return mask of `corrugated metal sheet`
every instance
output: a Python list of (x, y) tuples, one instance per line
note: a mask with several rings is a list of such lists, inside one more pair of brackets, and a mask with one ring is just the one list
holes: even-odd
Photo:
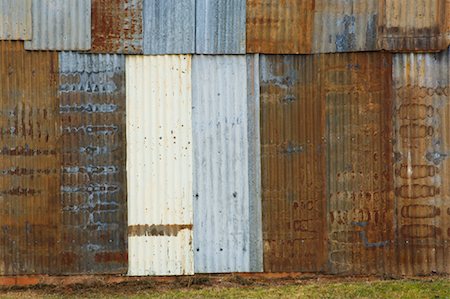
[(251, 210), (251, 201), (260, 201), (256, 194), (255, 178), (250, 177), (251, 161), (249, 157), (257, 154), (249, 142), (258, 137), (253, 134), (258, 132), (255, 127), (256, 123), (249, 123), (249, 105), (256, 105), (252, 102), (257, 100), (254, 96), (247, 98), (248, 88), (253, 88), (247, 84), (247, 61), (244, 55), (224, 55), (220, 56), (194, 56), (192, 76), (193, 84), (193, 111), (194, 177), (194, 239), (195, 273), (245, 272), (262, 271), (262, 256), (251, 261), (251, 255), (261, 253), (251, 251), (252, 245), (259, 240), (250, 240), (259, 234), (251, 235), (250, 230), (261, 230), (261, 226), (251, 227), (259, 222), (251, 223), (251, 219), (260, 218), (260, 215), (249, 215), (260, 210)]
[(31, 7), (32, 0), (17, 0), (13, 1), (9, 0), (0, 0), (0, 40), (27, 40), (31, 39), (32, 34), (32, 30)]
[(196, 53), (203, 54), (246, 54), (246, 0), (224, 0), (220, 1), (214, 0), (196, 0)]
[(24, 51), (22, 42), (9, 42), (1, 41), (0, 46), (0, 122), (1, 126), (0, 177), (0, 275), (56, 273), (58, 264), (60, 215), (59, 187), (60, 183), (59, 126), (57, 87), (58, 57), (56, 53), (43, 52), (31, 53)]
[(89, 50), (91, 47), (91, 0), (33, 0), (32, 5), (32, 12), (33, 34), (32, 41), (25, 41), (25, 48), (29, 50)]
[(143, 52), (143, 0), (92, 0), (92, 47), (91, 52), (102, 53), (115, 53), (138, 54)]
[(450, 50), (439, 54), (399, 54), (394, 57), (395, 123), (395, 180), (397, 219), (397, 231), (398, 269), (400, 274), (413, 274), (450, 273), (450, 162), (448, 158), (450, 151), (450, 123), (449, 84)]
[(167, 0), (163, 1), (155, 0), (144, 0), (144, 54), (187, 54), (195, 52), (195, 0)]
[(192, 175), (191, 62), (191, 57), (184, 55), (174, 55), (170, 56), (128, 56), (126, 61), (127, 79), (127, 145), (128, 195), (129, 275), (175, 275), (192, 274), (194, 269), (193, 264), (192, 232), (193, 217), (192, 210)]
[(398, 51), (436, 51), (446, 49), (450, 42), (448, 36), (447, 25), (450, 7), (448, 1), (444, 0), (380, 0), (379, 43), (379, 47), (382, 49)]
[(127, 263), (126, 186), (125, 105), (125, 57), (117, 55), (104, 55), (63, 52), (60, 56), (60, 80), (59, 91), (62, 137), (61, 141), (62, 153), (61, 205), (62, 213), (61, 273), (126, 273)]

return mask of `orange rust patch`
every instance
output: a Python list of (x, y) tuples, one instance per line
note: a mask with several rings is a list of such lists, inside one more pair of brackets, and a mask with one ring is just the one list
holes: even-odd
[(128, 227), (128, 236), (177, 236), (181, 230), (192, 230), (193, 224), (169, 224), (167, 225), (132, 225)]

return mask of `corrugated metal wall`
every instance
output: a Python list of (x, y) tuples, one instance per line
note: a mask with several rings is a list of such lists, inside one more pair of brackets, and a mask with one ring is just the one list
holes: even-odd
[(32, 40), (24, 42), (26, 50), (89, 50), (91, 47), (91, 0), (32, 0)]
[(259, 252), (251, 250), (257, 244), (261, 244), (257, 234), (251, 234), (258, 222), (252, 223), (251, 219), (260, 218), (259, 209), (252, 208), (251, 202), (260, 200), (255, 194), (258, 187), (250, 174), (251, 161), (249, 157), (257, 154), (254, 147), (250, 147), (250, 142), (258, 137), (252, 134), (257, 133), (254, 122), (250, 122), (248, 105), (254, 105), (255, 97), (247, 97), (248, 88), (253, 88), (247, 84), (247, 61), (245, 55), (195, 56), (193, 60), (193, 110), (194, 184), (193, 190), (194, 198), (194, 237), (195, 273), (243, 272), (257, 272), (262, 270), (262, 256), (251, 258), (249, 257)]
[(60, 55), (60, 76), (59, 91), (62, 139), (60, 143), (62, 150), (61, 206), (62, 212), (61, 273), (126, 273), (127, 266), (126, 221), (126, 177), (125, 166), (126, 162), (125, 109), (125, 56), (113, 55), (82, 54), (63, 51)]
[(13, 1), (9, 0), (0, 0), (0, 40), (27, 40), (31, 39), (32, 33), (32, 19), (31, 10), (32, 0), (17, 0)]
[(180, 275), (193, 273), (192, 227), (193, 223), (192, 204), (192, 127), (191, 111), (192, 105), (191, 96), (191, 56), (184, 55), (173, 55), (169, 56), (129, 56), (126, 61), (127, 77), (127, 151), (132, 154), (127, 157), (128, 183), (128, 195), (129, 275)]

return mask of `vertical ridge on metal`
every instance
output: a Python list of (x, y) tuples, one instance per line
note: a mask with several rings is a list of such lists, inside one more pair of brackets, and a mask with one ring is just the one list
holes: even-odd
[(0, 40), (30, 40), (32, 36), (32, 13), (31, 15), (32, 0), (17, 0), (13, 1), (9, 0), (0, 0)]

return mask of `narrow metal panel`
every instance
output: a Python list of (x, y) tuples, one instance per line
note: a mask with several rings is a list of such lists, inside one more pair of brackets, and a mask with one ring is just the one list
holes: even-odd
[(60, 182), (60, 160), (59, 147), (60, 132), (57, 90), (58, 57), (56, 53), (43, 52), (29, 53), (24, 50), (22, 42), (0, 41), (0, 137), (1, 141), (0, 158), (0, 275), (35, 274), (46, 274), (57, 273), (58, 265), (60, 214), (59, 190)]
[(31, 41), (25, 41), (25, 47), (28, 50), (89, 50), (91, 47), (91, 0), (32, 0), (32, 22), (33, 36)]
[(0, 40), (27, 40), (31, 39), (32, 35), (32, 21), (31, 8), (32, 0), (17, 0), (13, 1), (9, 0), (0, 0)]
[(137, 54), (142, 53), (143, 49), (143, 0), (92, 0), (92, 47), (91, 52), (100, 53), (114, 53)]
[(144, 54), (187, 54), (195, 52), (195, 0), (166, 0), (162, 1), (158, 0), (144, 0)]
[(392, 158), (393, 154), (392, 143), (392, 101), (391, 97), (392, 75), (392, 59), (389, 53), (351, 53), (327, 55), (322, 56), (319, 71), (322, 96), (326, 103), (326, 122), (327, 168), (326, 179), (327, 185), (328, 261), (330, 273), (349, 274), (382, 274), (390, 271), (391, 261), (395, 258), (392, 241), (394, 240), (394, 210)]
[(191, 56), (183, 55), (172, 55), (168, 56), (128, 56), (126, 60), (127, 86), (127, 136), (128, 208), (129, 275), (178, 275), (193, 274), (194, 270), (193, 260), (192, 233), (193, 216), (192, 211), (192, 128), (191, 111), (192, 107), (191, 82)]
[(126, 273), (127, 265), (126, 185), (125, 106), (125, 57), (117, 55), (82, 54), (63, 51), (60, 55), (60, 76), (59, 91), (62, 138), (60, 142), (62, 155), (61, 202), (62, 209), (61, 274), (78, 273)]
[(246, 0), (224, 0), (220, 1), (214, 0), (196, 0), (196, 53), (201, 54), (245, 54), (246, 50)]
[(406, 52), (407, 51), (437, 51), (446, 49), (450, 42), (448, 34), (448, 21), (450, 6), (448, 1), (444, 0), (379, 0), (380, 4), (379, 31), (379, 46), (381, 49)]
[(448, 158), (450, 151), (450, 122), (449, 85), (450, 50), (439, 54), (397, 54), (394, 58), (394, 70), (395, 110), (394, 119), (395, 138), (394, 142), (395, 156), (395, 187), (397, 218), (397, 234), (398, 268), (400, 274), (413, 275), (450, 272), (450, 162)]
[[(196, 273), (249, 272), (261, 271), (261, 264), (250, 265), (252, 255), (259, 252), (251, 252), (251, 227), (259, 224), (250, 222), (251, 218), (258, 218), (258, 216), (249, 214), (259, 211), (251, 209), (250, 195), (257, 195), (250, 192), (254, 178), (250, 177), (250, 156), (257, 154), (251, 152), (250, 141), (255, 139), (255, 123), (249, 123), (249, 107), (256, 98), (251, 96), (247, 101), (248, 88), (247, 77), (247, 63), (245, 55), (202, 56), (193, 57), (193, 112), (194, 172), (194, 248)], [(256, 196), (253, 200), (258, 200)]]

